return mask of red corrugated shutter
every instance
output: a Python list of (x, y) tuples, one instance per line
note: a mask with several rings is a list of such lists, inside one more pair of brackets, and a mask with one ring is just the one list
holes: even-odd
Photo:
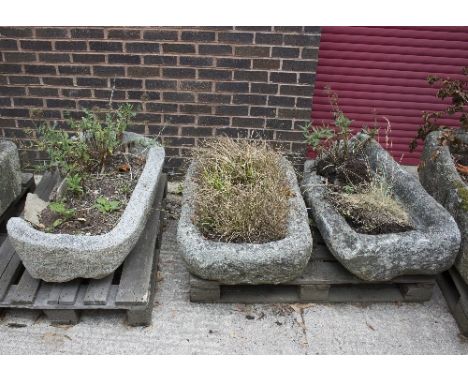
[[(408, 147), (422, 121), (421, 115), (423, 111), (435, 111), (443, 109), (444, 104), (435, 97), (436, 90), (428, 85), (426, 80), (429, 73), (455, 78), (459, 77), (463, 66), (468, 66), (468, 27), (323, 27), (321, 39), (312, 110), (312, 119), (315, 125), (330, 121), (331, 109), (324, 88), (328, 85), (339, 95), (341, 109), (353, 120), (353, 128), (360, 129), (363, 124), (372, 125), (376, 116), (385, 116), (391, 121), (390, 143), (389, 150), (395, 158), (405, 164), (417, 164), (422, 147), (421, 144), (414, 153), (410, 153)], [(383, 128), (386, 123), (381, 117), (376, 117)], [(381, 131), (380, 141), (384, 142), (385, 131)], [(454, 120), (441, 120), (445, 123), (453, 123)]]

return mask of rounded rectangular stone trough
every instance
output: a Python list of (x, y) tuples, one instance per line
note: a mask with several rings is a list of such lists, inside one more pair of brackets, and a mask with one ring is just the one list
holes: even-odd
[[(460, 230), (462, 239), (459, 253), (455, 263), (455, 266), (466, 283), (468, 283), (468, 187), (464, 181), (460, 176), (456, 168), (448, 146), (439, 144), (441, 132), (432, 132), (426, 139), (418, 170), (420, 182), (427, 191), (440, 203), (447, 209), (454, 218), (457, 223)], [(458, 133), (457, 137), (468, 144), (468, 133)]]
[[(315, 172), (315, 161), (306, 161), (302, 189), (307, 203), (326, 244), (335, 257), (353, 274), (366, 281), (386, 281), (401, 275), (422, 274), (437, 274), (447, 269), (453, 264), (460, 245), (460, 233), (454, 220), (444, 208), (426, 192), (416, 178), (405, 170), (374, 140), (369, 140), (364, 150), (372, 171), (381, 173), (392, 183), (395, 196), (402, 204), (411, 217), (415, 229), (400, 233), (369, 235), (356, 232), (326, 198), (328, 190), (321, 177)], [(366, 139), (365, 135), (359, 139)]]
[(196, 172), (196, 162), (192, 162), (188, 170), (184, 186), (184, 193), (180, 218), (177, 233), (177, 239), (180, 253), (190, 272), (204, 279), (220, 281), (226, 284), (276, 284), (294, 279), (302, 273), (308, 263), (312, 250), (312, 238), (308, 222), (307, 211), (299, 188), (294, 170), (287, 160), (283, 159), (282, 164), (287, 180), (294, 195), (290, 200), (290, 209), (286, 237), (281, 240), (261, 244), (245, 243), (228, 243), (206, 239), (192, 221), (194, 214), (194, 199), (197, 185), (194, 179)]
[(110, 231), (104, 234), (91, 236), (47, 233), (38, 230), (22, 218), (16, 217), (9, 220), (7, 227), (9, 238), (13, 246), (24, 265), (32, 277), (42, 279), (49, 282), (64, 282), (77, 278), (103, 278), (117, 269), (136, 244), (146, 224), (156, 193), (158, 183), (161, 176), (165, 154), (164, 148), (153, 145), (142, 136), (125, 132), (123, 142), (130, 145), (134, 153), (146, 154), (146, 163), (128, 203), (117, 225)]
[(9, 141), (0, 141), (0, 217), (15, 199), (20, 195), (21, 191), (22, 178), (18, 151), (15, 144)]

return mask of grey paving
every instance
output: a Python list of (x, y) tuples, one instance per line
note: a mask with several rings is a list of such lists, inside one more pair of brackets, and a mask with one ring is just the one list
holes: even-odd
[(219, 304), (193, 304), (188, 301), (189, 282), (182, 261), (176, 253), (175, 221), (168, 221), (162, 248), (159, 277), (160, 281), (156, 296), (157, 303), (153, 313), (153, 324), (146, 328), (132, 328), (126, 325), (124, 313), (86, 313), (79, 324), (74, 326), (51, 326), (44, 317), (35, 317), (31, 312), (5, 313), (0, 320), (0, 354), (7, 354), (317, 354), (468, 354), (468, 340), (460, 337), (458, 329), (438, 289), (430, 302), (422, 304), (376, 304), (367, 306), (352, 304), (261, 305)]

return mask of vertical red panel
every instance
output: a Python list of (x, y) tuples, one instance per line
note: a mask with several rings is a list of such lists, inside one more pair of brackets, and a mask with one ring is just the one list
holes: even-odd
[[(445, 105), (435, 97), (436, 89), (429, 86), (426, 80), (430, 73), (455, 78), (461, 77), (462, 68), (468, 65), (468, 27), (323, 27), (322, 32), (312, 110), (312, 119), (314, 124), (331, 123), (331, 110), (325, 90), (325, 86), (330, 86), (339, 96), (341, 109), (353, 120), (353, 129), (359, 129), (364, 125), (372, 126), (376, 119), (382, 127), (380, 135), (380, 142), (385, 144), (388, 135), (388, 149), (397, 160), (405, 164), (417, 164), (422, 147), (410, 154), (408, 147), (422, 121), (422, 111), (437, 111), (443, 109)], [(391, 124), (390, 133), (385, 132), (387, 123), (383, 117), (387, 117)], [(453, 118), (442, 122), (456, 125), (457, 119)]]

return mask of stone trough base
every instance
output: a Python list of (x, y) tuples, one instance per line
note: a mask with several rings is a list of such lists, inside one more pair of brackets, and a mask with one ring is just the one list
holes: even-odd
[[(79, 320), (79, 313), (84, 310), (103, 310), (126, 311), (127, 317), (127, 324), (134, 325), (150, 325), (153, 307), (154, 291), (156, 284), (156, 269), (158, 262), (161, 243), (164, 200), (166, 192), (167, 176), (163, 174), (159, 183), (151, 214), (143, 231), (136, 245), (120, 267), (112, 274), (102, 279), (78, 279), (63, 283), (50, 283), (35, 279), (26, 271), (19, 258), (12, 247), (10, 242), (7, 238), (0, 247), (0, 308), (5, 308), (10, 310), (25, 309), (44, 312), (51, 322), (63, 324), (76, 324)], [(41, 190), (41, 183), (37, 189)]]
[(323, 302), (338, 303), (361, 302), (367, 303), (382, 302), (423, 302), (431, 299), (435, 281), (435, 276), (420, 275), (412, 276), (401, 276), (387, 282), (367, 282), (360, 279), (350, 273), (334, 258), (325, 245), (317, 229), (313, 228), (314, 248), (311, 258), (303, 274), (299, 277), (292, 281), (276, 285), (227, 285), (220, 282), (205, 280), (190, 274), (190, 301), (195, 302), (243, 303), (294, 303)]

